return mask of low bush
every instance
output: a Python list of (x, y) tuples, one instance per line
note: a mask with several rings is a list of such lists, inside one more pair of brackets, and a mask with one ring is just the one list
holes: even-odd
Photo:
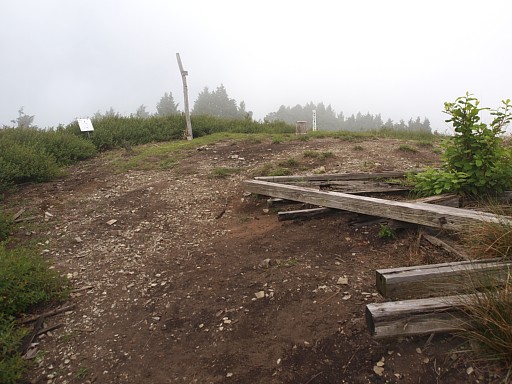
[(445, 103), (445, 111), (451, 118), (445, 121), (451, 122), (456, 134), (443, 144), (445, 151), (442, 156), (444, 164), (440, 170), (430, 169), (417, 175), (415, 191), (420, 195), (431, 195), (449, 192), (475, 196), (490, 195), (498, 193), (512, 187), (512, 178), (511, 153), (504, 147), (502, 137), (505, 127), (512, 119), (512, 105), (509, 100), (503, 101), (502, 107), (489, 111), (494, 118), (489, 125), (480, 122), (480, 112), (487, 109), (479, 107), (479, 101), (467, 93), (464, 97), (457, 98), (454, 103)]
[(33, 145), (20, 143), (9, 140), (0, 140), (0, 191), (13, 184), (31, 181), (47, 181), (59, 175), (60, 168), (54, 157), (47, 152)]
[[(119, 147), (126, 143), (132, 145), (138, 145), (156, 142), (184, 139), (186, 124), (185, 117), (180, 114), (167, 116), (153, 116), (148, 118), (113, 116), (102, 117), (98, 119), (93, 119), (94, 130), (89, 137), (98, 150), (104, 151)], [(240, 133), (293, 133), (295, 128), (282, 122), (262, 123), (247, 119), (229, 119), (203, 115), (197, 115), (191, 117), (194, 138), (221, 132)], [(74, 122), (66, 127), (65, 131), (77, 135), (81, 135), (78, 124)]]
[(6, 240), (10, 233), (11, 229), (12, 221), (4, 212), (0, 207), (0, 242)]
[(62, 166), (94, 156), (96, 152), (94, 145), (87, 140), (65, 132), (61, 130), (55, 131), (44, 131), (35, 129), (15, 128), (0, 129), (0, 191), (13, 184), (31, 181), (41, 182), (49, 180), (59, 175)]
[(0, 313), (0, 383), (7, 384), (16, 384), (21, 380), (26, 364), (20, 354), (19, 349), (23, 337), (27, 332), (23, 329), (16, 328), (14, 318), (5, 316)]
[(57, 272), (48, 268), (48, 263), (32, 249), (28, 248), (17, 248), (10, 250), (6, 249), (5, 244), (0, 244), (0, 314), (7, 316), (16, 316), (25, 312), (36, 306), (50, 301), (62, 299), (66, 296), (67, 288), (66, 280), (60, 276)]
[(24, 372), (26, 365), (20, 354), (19, 348), (26, 330), (16, 327), (14, 318), (36, 306), (45, 304), (51, 301), (64, 299), (67, 295), (68, 290), (66, 280), (53, 270), (49, 269), (47, 263), (33, 249), (25, 248), (6, 249), (5, 244), (0, 242), (0, 383), (11, 384), (18, 383)]

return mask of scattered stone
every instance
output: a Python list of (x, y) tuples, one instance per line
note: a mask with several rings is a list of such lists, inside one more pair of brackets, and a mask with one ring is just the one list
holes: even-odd
[(416, 352), (419, 354), (422, 354), (422, 352), (421, 348), (417, 347), (419, 348), (416, 348)]
[(269, 213), (269, 209), (268, 208), (264, 208), (263, 211), (266, 215), (267, 214)]
[(261, 299), (265, 297), (265, 291), (258, 291), (260, 292), (256, 292), (255, 295), (256, 299)]
[(106, 224), (110, 226), (116, 223), (117, 221), (116, 219), (112, 219), (106, 222)]
[(466, 373), (469, 375), (473, 374), (474, 370), (474, 368), (470, 366), (470, 368), (469, 366), (466, 370)]
[(342, 300), (349, 300), (351, 297), (351, 295), (349, 294), (345, 294), (342, 298)]
[(233, 376), (233, 373), (229, 372), (226, 374), (227, 379), (228, 378), (229, 378)]
[(338, 285), (348, 285), (348, 278), (346, 277), (339, 277), (338, 281), (337, 282)]
[(373, 371), (379, 376), (383, 376), (384, 370), (384, 368), (380, 366), (377, 366), (377, 365), (373, 367)]
[(271, 259), (269, 258), (265, 259), (259, 264), (260, 269), (261, 268), (269, 268), (271, 264)]
[(75, 236), (75, 241), (78, 243), (80, 243), (84, 241), (80, 238), (82, 237), (77, 236), (76, 238)]

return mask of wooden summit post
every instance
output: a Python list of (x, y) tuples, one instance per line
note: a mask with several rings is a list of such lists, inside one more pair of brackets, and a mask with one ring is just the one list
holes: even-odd
[(184, 95), (184, 105), (187, 129), (186, 130), (186, 136), (187, 140), (192, 140), (193, 136), (191, 123), (190, 116), (188, 98), (188, 90), (186, 78), (189, 72), (184, 70), (179, 53), (176, 53), (177, 60), (182, 78)]

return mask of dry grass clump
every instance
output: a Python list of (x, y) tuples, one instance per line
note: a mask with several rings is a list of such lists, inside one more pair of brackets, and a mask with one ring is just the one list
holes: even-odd
[(512, 379), (512, 269), (509, 268), (505, 281), (496, 279), (495, 284), (486, 284), (487, 288), (476, 291), (463, 303), (463, 308), (469, 319), (463, 327), (462, 337), (468, 340), (472, 350), (477, 360), (492, 363), (500, 373), (500, 382), (510, 383)]
[(477, 227), (469, 228), (461, 237), (464, 242), (475, 259), (492, 258), (512, 259), (512, 219), (510, 209), (506, 209), (502, 206), (499, 206), (495, 203), (486, 203), (485, 206), (479, 209), (498, 215), (502, 217), (498, 222), (483, 222)]

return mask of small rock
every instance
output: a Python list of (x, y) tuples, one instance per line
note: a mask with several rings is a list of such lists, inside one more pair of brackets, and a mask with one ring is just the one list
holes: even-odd
[(466, 371), (467, 374), (470, 375), (474, 372), (474, 368), (470, 366), (470, 367), (467, 368)]
[(255, 293), (255, 297), (258, 299), (261, 299), (265, 297), (265, 291), (260, 291)]
[(416, 348), (416, 352), (419, 354), (422, 354), (422, 352), (421, 348), (417, 347), (419, 348)]
[(117, 221), (116, 219), (112, 219), (108, 221), (107, 222), (106, 224), (110, 226), (116, 223)]
[(373, 367), (373, 371), (379, 376), (382, 376), (384, 372), (384, 368), (376, 365), (376, 366)]
[(80, 238), (82, 237), (75, 237), (75, 241), (78, 243), (80, 243), (84, 241)]
[(351, 296), (350, 294), (347, 294), (343, 296), (342, 299), (343, 300), (348, 300), (352, 297)]
[(339, 277), (338, 281), (337, 282), (338, 285), (348, 285), (348, 278), (346, 277)]
[(269, 268), (271, 264), (271, 259), (269, 258), (265, 259), (259, 264), (260, 269), (261, 268)]
[(226, 374), (227, 379), (228, 378), (229, 378), (233, 376), (233, 373), (229, 372)]
[(267, 214), (269, 213), (269, 209), (268, 208), (264, 208), (263, 211), (266, 215)]

